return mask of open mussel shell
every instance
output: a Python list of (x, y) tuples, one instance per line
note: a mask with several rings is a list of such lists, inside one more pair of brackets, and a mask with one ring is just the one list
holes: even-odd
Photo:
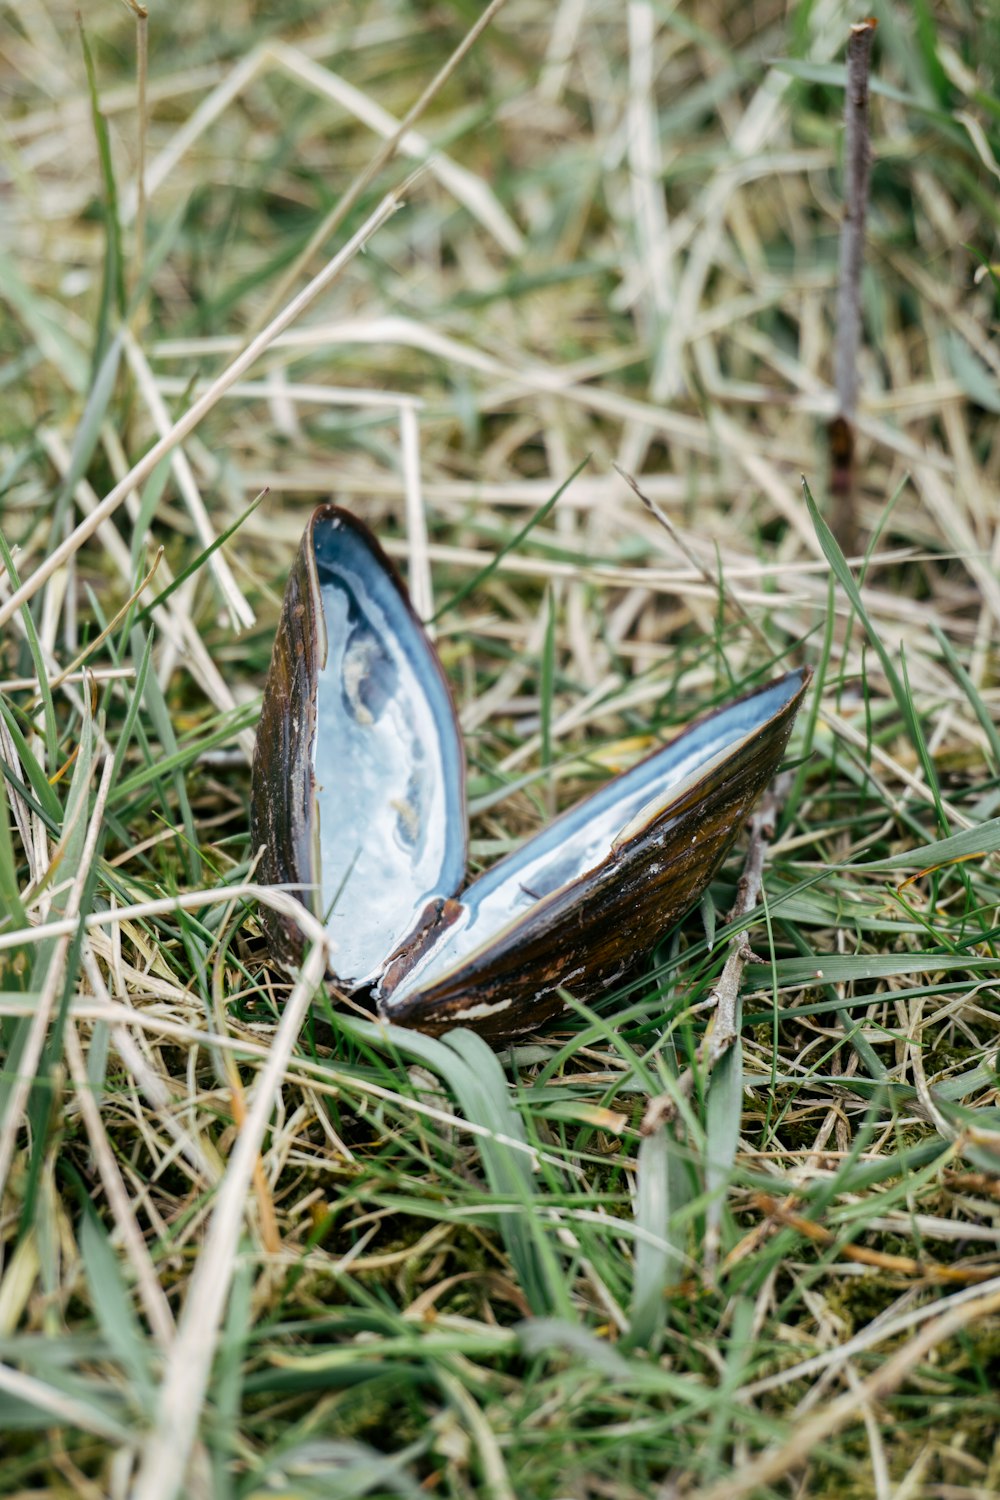
[[(322, 507), (310, 522), (288, 585), (265, 694), (253, 770), (252, 832), (261, 881), (297, 886), (306, 905), (325, 921), (334, 944), (333, 979), (343, 991), (369, 990), (384, 1019), (432, 1033), (465, 1024), (497, 1043), (535, 1029), (563, 1008), (562, 990), (589, 1002), (616, 985), (643, 962), (668, 927), (698, 900), (779, 764), (807, 683), (806, 671), (794, 671), (703, 717), (679, 736), (578, 804), (461, 891), (466, 857), (464, 766), (454, 713), (437, 658), (390, 563), (362, 523), (336, 507)], [(277, 956), (296, 961), (303, 945), (296, 925), (266, 912), (264, 921)]]
[(564, 1007), (560, 989), (590, 1001), (621, 982), (645, 959), (667, 929), (698, 900), (779, 764), (806, 684), (806, 673), (795, 671), (711, 714), (574, 808), (470, 885), (452, 911), (450, 924), (415, 961), (404, 952), (391, 964), (380, 986), (380, 1008), (386, 1019), (430, 1031), (468, 1024), (496, 1041), (534, 1029)]
[[(294, 886), (304, 905), (324, 921), (334, 945), (336, 980), (345, 991), (372, 986), (389, 956), (411, 933), (427, 907), (443, 891), (449, 894), (461, 887), (466, 865), (465, 775), (460, 733), (442, 668), (393, 567), (367, 528), (347, 511), (327, 505), (313, 512), (289, 578), (265, 689), (253, 763), (251, 805), (252, 847), (263, 850), (257, 874), (262, 883)], [(263, 918), (276, 956), (293, 963), (301, 956), (302, 938), (296, 923), (269, 912)]]

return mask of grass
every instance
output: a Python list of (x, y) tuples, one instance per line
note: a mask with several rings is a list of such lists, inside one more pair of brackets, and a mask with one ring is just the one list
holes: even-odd
[[(827, 494), (845, 42), (854, 11), (834, 0), (735, 7), (508, 1), (380, 166), (379, 151), (482, 13), (465, 3), (258, 7), (88, 8), (82, 25), (59, 0), (20, 0), (0, 52), (6, 100), (0, 303), (3, 681), (0, 685), (0, 1189), (0, 1493), (62, 1496), (401, 1497), (981, 1497), (1000, 1493), (1000, 1114), (997, 1073), (1000, 806), (998, 205), (1000, 27), (988, 5), (878, 4), (855, 511), (864, 551), (844, 557)], [(435, 1039), (376, 1026), (318, 990), (319, 946), (293, 979), (269, 966), (258, 926), (259, 892), (248, 836), (248, 759), (285, 576), (310, 506), (331, 496), (362, 514), (402, 565), (449, 674), (465, 732), (477, 868), (704, 708), (800, 661), (816, 674), (789, 753), (787, 793), (748, 935), (740, 1043), (708, 1068), (707, 1036), (741, 855), (626, 989), (498, 1055), (467, 1032)], [(673, 534), (642, 506), (615, 463), (668, 515)]]

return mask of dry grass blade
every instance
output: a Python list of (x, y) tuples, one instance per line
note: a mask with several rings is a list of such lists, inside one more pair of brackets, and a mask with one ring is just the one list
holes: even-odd
[(25, 1373), (0, 1364), (0, 1391), (42, 1413), (59, 1425), (77, 1429), (120, 1444), (128, 1435), (128, 1429), (98, 1408), (70, 1396)]
[[(135, 378), (138, 390), (153, 420), (153, 426), (163, 440), (170, 434), (173, 425), (155, 383), (148, 362), (132, 334), (127, 329), (122, 332), (126, 358)], [(216, 537), (188, 459), (180, 445), (173, 448), (171, 463), (178, 488), (191, 515), (198, 535), (205, 548), (211, 547)], [(235, 628), (248, 628), (256, 622), (254, 613), (239, 589), (226, 560), (217, 552), (213, 552), (209, 565), (228, 608)]]
[(770, 651), (770, 644), (757, 623), (729, 588), (724, 577), (714, 577), (692, 551), (663, 509), (640, 488), (634, 478), (615, 464), (615, 468), (649, 512), (664, 529), (678, 548), (711, 589), (719, 589), (734, 613), (746, 624), (766, 650)]
[[(78, 929), (82, 916), (81, 905), (102, 830), (105, 809), (112, 783), (114, 764), (109, 757), (105, 762), (94, 805), (87, 824), (77, 867), (69, 872), (71, 883), (62, 924), (48, 959), (44, 980), (23, 1049), (18, 1057), (18, 1074), (7, 1100), (0, 1128), (0, 1193), (6, 1184), (16, 1149), (26, 1104), (36, 1076), (57, 997), (65, 982), (64, 970), (72, 936)], [(67, 809), (67, 821), (86, 815), (87, 797), (92, 765), (92, 751), (86, 740), (74, 774), (74, 794)]]
[(4, 625), (83, 544), (118, 507), (128, 494), (150, 477), (160, 460), (170, 454), (183, 439), (193, 431), (226, 391), (267, 349), (276, 337), (296, 319), (344, 269), (377, 231), (402, 205), (402, 195), (388, 194), (350, 240), (272, 322), (252, 339), (242, 352), (212, 384), (112, 489), (84, 521), (40, 563), (34, 572), (0, 607), (0, 626)]
[(198, 1422), (234, 1269), (248, 1191), (268, 1124), (303, 1021), (328, 964), (326, 942), (317, 942), (310, 950), (287, 1003), (273, 1041), (270, 1057), (258, 1080), (252, 1102), (216, 1196), (215, 1205), (175, 1335), (168, 1350), (154, 1427), (144, 1444), (133, 1492), (137, 1500), (172, 1500), (181, 1488), (197, 1432)]
[(492, 0), (469, 29), (458, 46), (428, 84), (380, 149), (327, 216), (313, 232), (306, 246), (273, 291), (260, 318), (267, 319), (289, 294), (296, 281), (331, 236), (344, 222), (369, 186), (373, 184), (382, 170), (392, 159), (424, 112), (461, 64), (464, 58), (506, 4), (508, 0)]
[(128, 1196), (94, 1097), (91, 1083), (87, 1076), (85, 1059), (75, 1027), (71, 1021), (66, 1032), (66, 1053), (70, 1071), (104, 1188), (114, 1213), (116, 1225), (132, 1265), (146, 1315), (154, 1335), (162, 1346), (167, 1347), (174, 1336), (174, 1322), (170, 1307), (138, 1227), (134, 1207)]
[(763, 1486), (773, 1484), (804, 1464), (817, 1447), (854, 1419), (866, 1403), (882, 1401), (912, 1376), (931, 1352), (955, 1336), (978, 1318), (988, 1317), (1000, 1309), (1000, 1291), (993, 1291), (962, 1306), (951, 1308), (929, 1322), (921, 1332), (898, 1350), (874, 1373), (803, 1422), (789, 1441), (747, 1464), (738, 1475), (712, 1486), (691, 1492), (701, 1500), (739, 1500)]

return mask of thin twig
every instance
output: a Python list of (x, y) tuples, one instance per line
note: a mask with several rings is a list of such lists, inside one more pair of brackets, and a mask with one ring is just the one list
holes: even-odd
[(854, 487), (855, 424), (859, 382), (858, 362), (861, 334), (861, 287), (871, 159), (869, 109), (869, 67), (876, 20), (869, 19), (852, 26), (847, 49), (847, 76), (845, 96), (845, 164), (844, 207), (840, 238), (840, 267), (837, 307), (835, 382), (840, 409), (828, 428), (831, 463), (831, 493), (833, 497), (833, 529), (845, 551), (855, 551), (857, 527)]
[(838, 1244), (838, 1236), (825, 1226), (796, 1212), (785, 1202), (780, 1202), (770, 1194), (761, 1192), (751, 1195), (751, 1205), (773, 1223), (790, 1228), (809, 1241), (825, 1248), (835, 1247), (839, 1259), (876, 1268), (890, 1275), (927, 1282), (948, 1284), (985, 1282), (995, 1280), (999, 1269), (996, 1264), (958, 1265), (944, 1264), (923, 1258), (894, 1254), (865, 1246), (846, 1243)]
[(145, 6), (134, 4), (137, 20), (136, 33), (137, 77), (137, 139), (136, 184), (137, 198), (134, 234), (133, 273), (136, 286), (141, 281), (145, 256), (146, 206), (145, 178), (148, 132), (148, 106), (147, 95), (148, 73), (148, 12)]
[[(728, 924), (741, 920), (754, 910), (760, 900), (765, 856), (776, 827), (781, 807), (790, 784), (790, 776), (786, 773), (779, 776), (766, 792), (749, 820), (750, 841), (745, 864), (737, 888), (736, 899), (727, 919)], [(709, 1039), (708, 1064), (713, 1066), (736, 1040), (737, 999), (744, 968), (754, 958), (745, 929), (734, 938), (721, 976), (713, 994), (716, 1004), (715, 1022)]]
[(852, 26), (847, 51), (847, 83), (845, 97), (845, 204), (840, 236), (840, 274), (837, 315), (836, 385), (842, 415), (851, 422), (856, 416), (858, 386), (857, 360), (860, 343), (860, 285), (864, 254), (864, 241), (871, 159), (869, 113), (869, 74), (871, 50), (877, 22), (873, 18)]
[[(698, 1050), (695, 1063), (677, 1078), (673, 1094), (659, 1094), (649, 1101), (641, 1127), (642, 1134), (650, 1134), (675, 1116), (677, 1096), (687, 1097), (692, 1093), (695, 1077), (704, 1070), (711, 1070), (734, 1044), (739, 1034), (737, 1023), (739, 989), (746, 964), (756, 960), (744, 929), (733, 937), (722, 973), (705, 1006), (713, 1011), (712, 1023)], [(745, 863), (737, 888), (736, 898), (727, 918), (727, 925), (742, 920), (754, 910), (760, 899), (765, 858), (790, 781), (788, 774), (783, 772), (766, 792), (748, 822), (750, 841)]]

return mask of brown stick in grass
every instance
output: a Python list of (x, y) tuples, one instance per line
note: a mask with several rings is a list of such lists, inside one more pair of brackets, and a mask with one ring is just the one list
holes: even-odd
[(861, 283), (871, 161), (869, 107), (869, 68), (876, 21), (871, 19), (852, 25), (847, 50), (845, 104), (844, 208), (840, 237), (840, 257), (835, 356), (835, 380), (839, 409), (828, 429), (830, 457), (831, 526), (845, 553), (857, 550), (858, 536), (854, 463), (856, 414), (859, 382), (858, 362), (861, 334)]
[[(744, 968), (754, 957), (745, 929), (733, 937), (722, 973), (707, 1003), (714, 1008), (711, 1027), (698, 1050), (696, 1063), (677, 1078), (676, 1088), (682, 1097), (688, 1097), (692, 1091), (697, 1070), (713, 1068), (735, 1042), (739, 1034), (737, 1001)], [(737, 886), (736, 899), (726, 919), (730, 923), (746, 917), (756, 906), (761, 896), (764, 862), (768, 846), (773, 837), (789, 782), (788, 773), (780, 775), (765, 793), (748, 823), (750, 838), (744, 868)], [(674, 1117), (676, 1110), (674, 1097), (667, 1093), (650, 1098), (640, 1129), (643, 1135), (651, 1134)]]

